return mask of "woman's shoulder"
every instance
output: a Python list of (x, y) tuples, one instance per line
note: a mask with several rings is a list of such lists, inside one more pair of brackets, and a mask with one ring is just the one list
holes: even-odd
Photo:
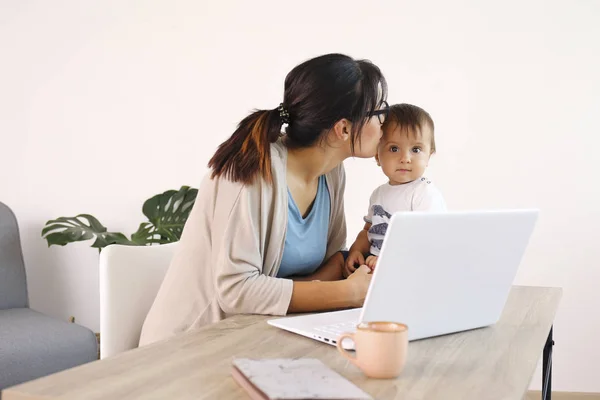
[(210, 169), (205, 175), (200, 185), (198, 193), (199, 197), (201, 195), (205, 197), (226, 197), (230, 198), (240, 193), (244, 189), (244, 185), (241, 183), (232, 181), (226, 177), (215, 177)]
[(343, 162), (337, 166), (327, 173), (325, 174), (326, 178), (335, 189), (344, 189), (345, 185), (346, 178), (344, 165)]
[(262, 178), (257, 176), (252, 183), (235, 182), (225, 176), (217, 177), (212, 176), (212, 171), (208, 171), (204, 177), (198, 191), (198, 198), (202, 198), (204, 203), (222, 209), (232, 209), (240, 204), (240, 200), (244, 203), (263, 203), (277, 194), (279, 186), (285, 185), (285, 168), (282, 172), (281, 165), (281, 157), (276, 154), (273, 166), (273, 183), (268, 183)]
[(214, 201), (218, 202), (222, 201), (233, 204), (241, 195), (251, 194), (255, 193), (257, 194), (261, 193), (265, 190), (265, 186), (263, 180), (257, 177), (251, 184), (246, 184), (239, 182), (235, 182), (225, 177), (213, 177), (211, 172), (209, 170), (205, 176), (199, 188), (198, 195), (207, 198), (213, 198)]

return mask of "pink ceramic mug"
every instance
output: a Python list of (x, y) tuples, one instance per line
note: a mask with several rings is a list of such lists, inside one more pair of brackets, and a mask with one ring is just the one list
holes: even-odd
[[(364, 372), (366, 376), (371, 378), (386, 379), (398, 377), (405, 366), (408, 346), (408, 327), (404, 324), (392, 322), (369, 322), (358, 325), (356, 333), (344, 333), (337, 340), (337, 347), (341, 354)], [(342, 342), (346, 339), (350, 339), (354, 340), (356, 356), (351, 356), (349, 352), (342, 347)]]

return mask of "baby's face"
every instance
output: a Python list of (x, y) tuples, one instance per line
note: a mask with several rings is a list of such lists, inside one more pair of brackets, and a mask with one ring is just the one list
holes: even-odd
[(377, 159), (389, 181), (391, 185), (397, 185), (407, 183), (415, 180), (421, 177), (424, 173), (429, 161), (431, 154), (431, 141), (432, 133), (430, 127), (425, 124), (422, 130), (417, 132), (397, 126), (390, 130), (385, 132), (380, 142)]

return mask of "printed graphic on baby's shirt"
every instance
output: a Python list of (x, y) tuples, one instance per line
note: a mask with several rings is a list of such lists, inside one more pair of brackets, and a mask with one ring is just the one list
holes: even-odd
[(375, 255), (379, 255), (388, 226), (392, 214), (388, 213), (381, 205), (376, 204), (372, 206), (372, 224), (368, 232), (368, 234), (371, 244), (371, 248), (370, 252)]

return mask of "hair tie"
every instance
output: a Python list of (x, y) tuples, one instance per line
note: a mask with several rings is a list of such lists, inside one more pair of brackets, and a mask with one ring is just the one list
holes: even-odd
[(290, 116), (288, 111), (284, 106), (281, 102), (278, 108), (279, 114), (281, 121), (285, 124), (289, 124), (290, 122)]

